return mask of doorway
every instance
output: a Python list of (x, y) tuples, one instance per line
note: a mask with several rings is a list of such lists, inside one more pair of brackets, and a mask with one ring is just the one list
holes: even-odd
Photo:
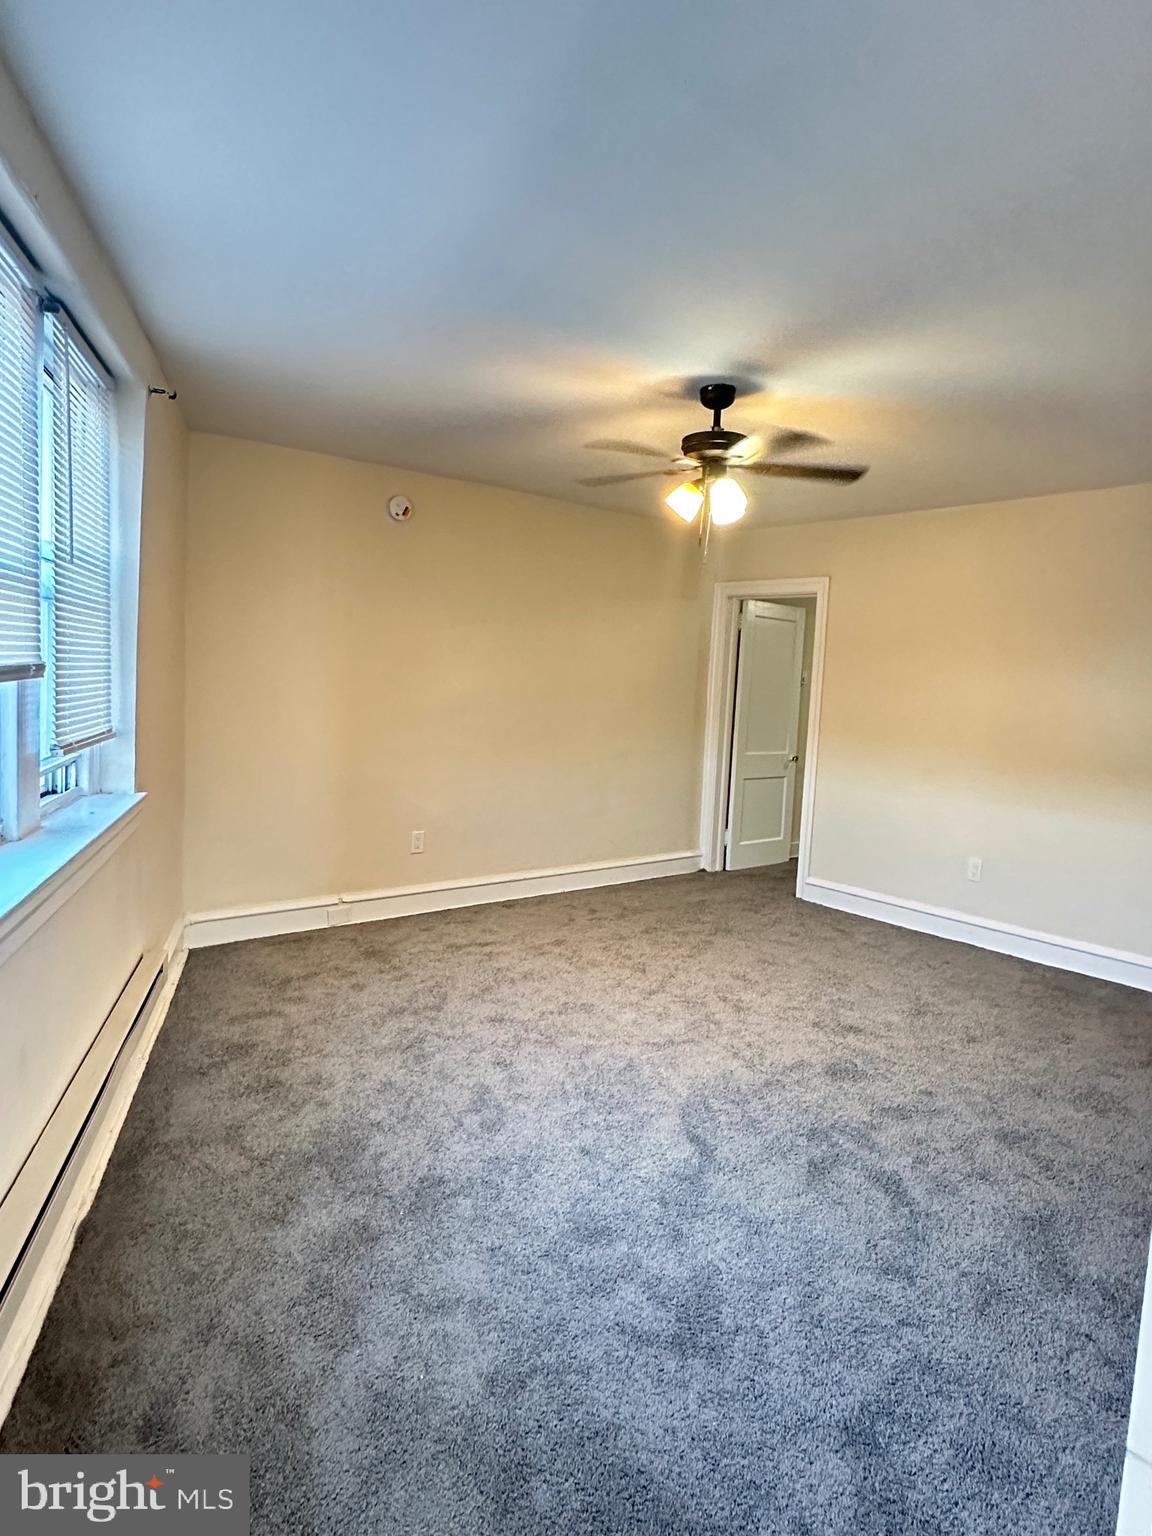
[(702, 866), (707, 870), (750, 869), (798, 859), (797, 893), (801, 895), (810, 857), (828, 586), (827, 577), (720, 583), (715, 589), (707, 698), (701, 821)]
[[(786, 862), (798, 854), (800, 809), (802, 803), (804, 718), (810, 672), (810, 647), (814, 599), (797, 599), (781, 602), (747, 598), (740, 604), (725, 846), (725, 869), (761, 868)], [(809, 666), (805, 667), (805, 649), (809, 649)]]

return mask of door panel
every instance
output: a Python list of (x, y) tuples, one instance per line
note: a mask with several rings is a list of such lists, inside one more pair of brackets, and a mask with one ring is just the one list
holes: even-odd
[(741, 840), (744, 845), (771, 839), (779, 839), (784, 828), (785, 794), (784, 789), (786, 781), (782, 776), (745, 778), (741, 825)]
[(733, 734), (726, 869), (745, 869), (786, 861), (790, 855), (805, 616), (802, 609), (751, 599), (742, 603)]

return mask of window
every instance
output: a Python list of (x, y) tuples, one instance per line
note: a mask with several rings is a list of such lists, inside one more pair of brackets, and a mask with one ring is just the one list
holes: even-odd
[(100, 747), (114, 736), (113, 526), (115, 446), (114, 396), (110, 377), (63, 306), (39, 286), (36, 272), (15, 246), (0, 243), (0, 840), (11, 842), (37, 829), (46, 814), (100, 787)]

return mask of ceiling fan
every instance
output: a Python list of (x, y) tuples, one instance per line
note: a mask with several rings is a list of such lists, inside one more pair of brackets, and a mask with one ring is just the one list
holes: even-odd
[[(705, 542), (711, 526), (735, 523), (745, 515), (748, 495), (730, 471), (765, 476), (775, 476), (843, 484), (853, 483), (865, 473), (867, 466), (785, 463), (765, 455), (821, 445), (828, 441), (810, 432), (775, 428), (767, 442), (759, 435), (745, 435), (722, 427), (721, 414), (736, 400), (736, 387), (728, 382), (705, 383), (699, 392), (701, 404), (714, 415), (711, 428), (686, 434), (681, 443), (681, 453), (664, 469), (581, 478), (578, 483), (590, 486), (606, 486), (642, 478), (690, 475), (664, 498), (667, 505), (688, 524), (701, 512), (700, 537)], [(588, 443), (589, 448), (665, 459), (662, 450), (622, 440), (604, 439)]]

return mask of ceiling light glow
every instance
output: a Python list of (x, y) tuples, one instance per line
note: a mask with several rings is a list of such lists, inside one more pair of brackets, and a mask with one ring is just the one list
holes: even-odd
[(736, 480), (728, 476), (723, 476), (711, 482), (708, 490), (710, 515), (712, 523), (719, 526), (735, 523), (745, 515), (747, 504), (747, 497), (743, 489)]
[(677, 486), (664, 498), (666, 505), (687, 523), (692, 523), (703, 504), (704, 494), (698, 482), (684, 482)]

